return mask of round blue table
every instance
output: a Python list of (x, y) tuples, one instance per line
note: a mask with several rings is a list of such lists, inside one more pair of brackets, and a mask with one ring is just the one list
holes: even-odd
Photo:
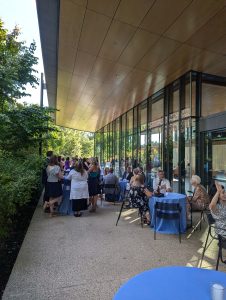
[(132, 278), (120, 288), (113, 299), (114, 300), (139, 300), (143, 299), (148, 300), (211, 300), (211, 287), (213, 283), (218, 283), (226, 287), (226, 274), (222, 272), (197, 268), (187, 267), (163, 267), (146, 271)]
[[(163, 197), (158, 198), (153, 196), (149, 201), (149, 206), (151, 218), (151, 227), (154, 227), (155, 214), (154, 207), (156, 202), (167, 203), (179, 203), (181, 208), (181, 212), (180, 223), (181, 232), (185, 234), (187, 226), (186, 217), (186, 195), (181, 194), (177, 193), (167, 193), (167, 195)], [(162, 233), (173, 234), (177, 234), (178, 232), (178, 225), (176, 220), (160, 219), (157, 218), (157, 226), (156, 231)]]

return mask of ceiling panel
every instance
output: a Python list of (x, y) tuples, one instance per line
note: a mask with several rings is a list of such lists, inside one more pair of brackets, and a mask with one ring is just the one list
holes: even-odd
[(148, 13), (145, 17), (140, 26), (141, 27), (151, 32), (153, 32), (159, 34), (163, 34), (175, 20), (192, 1), (193, 0), (172, 0), (168, 1), (164, 0), (159, 0), (154, 2), (154, 4)]
[(222, 9), (225, 4), (225, 0), (208, 0), (202, 1), (204, 0), (194, 0), (172, 25), (166, 32), (164, 35), (170, 38), (177, 40), (181, 42), (185, 42), (187, 40), (202, 26), (221, 9)]
[(121, 21), (134, 26), (138, 26), (153, 4), (155, 0), (121, 0), (120, 4), (116, 13), (115, 18)]
[(89, 10), (86, 11), (83, 27), (79, 44), (79, 50), (80, 50), (96, 55), (99, 51), (108, 29), (111, 22), (111, 18), (105, 16)]
[(134, 34), (136, 30), (136, 28), (130, 25), (114, 20), (112, 24), (106, 37), (100, 52), (99, 56), (113, 61), (116, 61)]
[(155, 34), (150, 33), (146, 30), (138, 29), (133, 37), (130, 41), (127, 46), (124, 50), (119, 59), (120, 64), (121, 63), (132, 67), (136, 65), (153, 44), (160, 38), (160, 36)]
[(105, 15), (111, 17), (114, 15), (117, 8), (119, 4), (120, 0), (107, 0), (109, 1), (103, 0), (89, 0), (88, 3), (88, 8), (93, 10), (97, 12)]
[(180, 46), (180, 43), (176, 41), (166, 38), (162, 37), (149, 51), (144, 57), (137, 65), (136, 67), (139, 68), (150, 71), (152, 71), (170, 55)]
[(193, 35), (187, 42), (189, 44), (196, 47), (203, 48), (208, 48), (209, 45), (213, 44), (225, 34), (226, 34), (226, 8), (224, 8), (212, 18)]
[(74, 70), (74, 75), (83, 76), (88, 78), (88, 77), (91, 72), (96, 59), (96, 57), (88, 53), (79, 51), (78, 52), (76, 59)]

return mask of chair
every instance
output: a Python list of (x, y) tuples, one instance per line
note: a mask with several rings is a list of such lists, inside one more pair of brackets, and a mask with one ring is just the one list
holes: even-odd
[[(103, 185), (105, 196), (105, 201), (114, 202), (114, 206), (115, 204), (115, 202), (117, 199), (116, 200), (117, 196), (117, 184), (105, 184)], [(106, 189), (110, 189), (114, 191), (112, 192), (106, 193)]]
[[(215, 230), (216, 228), (214, 224), (215, 224), (215, 221), (210, 212), (211, 211), (206, 211), (205, 214), (206, 212), (207, 221), (209, 226), (207, 235), (205, 243), (203, 250), (201, 259), (200, 266), (201, 267), (205, 252), (207, 248), (207, 244), (209, 239), (209, 235), (212, 239), (209, 245), (210, 245), (213, 240), (217, 240), (218, 238), (216, 234), (215, 235)], [(214, 233), (213, 235), (212, 229), (214, 229)]]
[[(205, 243), (202, 254), (200, 265), (201, 268), (205, 252), (208, 247), (207, 246), (208, 241), (210, 236), (212, 239), (208, 246), (212, 243), (213, 240), (218, 240), (218, 248), (219, 246), (217, 261), (216, 266), (216, 270), (218, 270), (220, 259), (222, 263), (226, 264), (226, 260), (223, 259), (223, 249), (226, 249), (226, 238), (222, 237), (221, 235), (217, 235), (215, 232), (215, 231), (217, 228), (215, 224), (215, 220), (210, 212), (206, 212), (206, 215), (209, 227)], [(224, 231), (224, 229), (219, 229), (222, 231)], [(211, 231), (214, 230), (214, 233)]]
[(219, 264), (220, 259), (222, 263), (226, 264), (226, 258), (224, 261), (223, 256), (223, 251), (221, 250), (226, 249), (226, 238), (218, 234), (218, 241), (219, 241), (218, 245), (219, 249), (218, 252), (218, 256), (216, 266), (216, 270), (218, 270)]
[[(134, 209), (134, 207), (128, 207), (128, 205), (125, 205), (128, 199), (129, 199), (128, 196), (128, 192), (125, 196), (125, 198), (123, 199), (119, 214), (116, 222), (116, 226), (117, 226), (120, 219), (121, 215), (123, 209)], [(139, 213), (141, 222), (141, 226), (143, 229), (144, 219), (143, 221), (143, 216), (140, 210), (139, 209)]]
[(157, 218), (161, 219), (174, 220), (178, 220), (178, 229), (179, 241), (181, 244), (181, 233), (180, 222), (181, 208), (179, 204), (180, 203), (168, 203), (156, 202), (154, 208), (155, 215), (154, 224), (154, 238), (156, 241), (156, 234), (157, 222)]

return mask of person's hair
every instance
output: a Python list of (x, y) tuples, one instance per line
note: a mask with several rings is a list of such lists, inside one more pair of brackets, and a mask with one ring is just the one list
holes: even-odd
[(109, 172), (109, 168), (107, 167), (105, 167), (104, 171), (105, 175)]
[(142, 186), (144, 183), (144, 176), (140, 174), (135, 177), (135, 181), (140, 183)]
[(56, 155), (52, 155), (54, 156), (51, 156), (49, 161), (49, 165), (53, 165), (51, 166), (55, 165), (58, 165), (58, 159)]
[(47, 151), (46, 156), (46, 157), (50, 157), (53, 156), (53, 152), (54, 151), (51, 150)]
[(61, 162), (61, 156), (58, 156), (58, 162)]
[(136, 168), (133, 170), (134, 175), (138, 175), (139, 174), (139, 170), (140, 169)]
[(159, 171), (158, 169), (158, 173), (164, 173), (164, 170), (160, 169)]
[(197, 183), (198, 184), (202, 183), (201, 182), (201, 178), (197, 175), (192, 175), (191, 179), (192, 181)]
[(111, 167), (109, 170), (110, 173), (113, 173), (114, 171), (113, 167), (112, 169)]
[(84, 174), (84, 170), (82, 161), (79, 161), (75, 164), (74, 169), (82, 175)]
[(142, 173), (143, 171), (143, 167), (140, 166), (139, 168)]
[(61, 160), (64, 161), (65, 161), (65, 158), (63, 156)]
[(67, 156), (66, 161), (69, 161), (71, 159), (68, 157)]

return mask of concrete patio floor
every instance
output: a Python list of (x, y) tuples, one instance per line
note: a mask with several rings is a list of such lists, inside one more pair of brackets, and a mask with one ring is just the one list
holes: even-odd
[[(38, 205), (15, 264), (3, 296), (3, 300), (13, 299), (18, 300), (44, 300), (48, 299), (61, 300), (110, 300), (121, 285), (133, 276), (145, 270), (168, 265), (199, 266), (203, 242), (206, 236), (206, 223), (201, 231), (196, 231), (191, 234), (184, 234), (180, 245), (177, 236), (157, 234), (157, 240), (153, 240), (153, 232), (147, 227), (141, 228), (137, 219), (137, 212), (132, 210), (125, 211), (116, 228), (115, 224), (120, 206), (104, 203), (103, 207), (99, 208), (96, 214), (85, 213), (80, 219), (72, 216), (65, 216), (50, 218), (42, 212), (42, 207)], [(214, 268), (216, 260), (217, 250), (216, 242), (213, 242), (206, 253), (203, 268)], [(219, 270), (226, 271), (225, 267), (221, 265)]]

